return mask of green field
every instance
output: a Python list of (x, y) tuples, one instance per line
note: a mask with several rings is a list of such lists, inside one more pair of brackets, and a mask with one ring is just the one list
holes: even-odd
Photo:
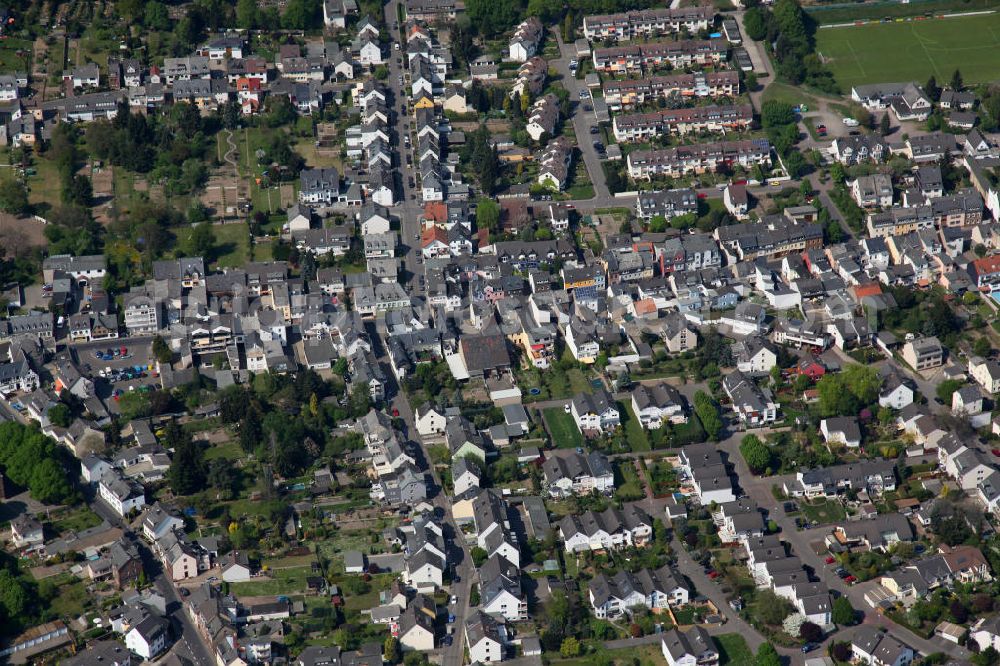
[(749, 666), (754, 663), (753, 655), (743, 636), (737, 633), (721, 634), (713, 638), (720, 651), (720, 664), (724, 664), (732, 666)]
[(1000, 12), (987, 15), (882, 23), (817, 30), (817, 49), (846, 93), (853, 85), (914, 80), (922, 85), (932, 74), (941, 86), (946, 85), (955, 70), (959, 68), (966, 84), (981, 83), (1000, 79)]
[(583, 438), (571, 414), (565, 413), (563, 409), (558, 407), (554, 407), (543, 410), (543, 415), (554, 444), (558, 448), (577, 448), (583, 446)]

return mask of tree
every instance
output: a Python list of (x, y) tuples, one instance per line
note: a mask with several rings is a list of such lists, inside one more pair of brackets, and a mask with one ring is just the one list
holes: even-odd
[(470, 555), (476, 567), (481, 567), (488, 557), (488, 553), (482, 548), (478, 546), (475, 546), (470, 549)]
[(941, 382), (936, 388), (936, 396), (941, 402), (950, 407), (952, 403), (952, 398), (954, 393), (963, 386), (963, 382), (955, 379), (949, 379)]
[(974, 354), (985, 357), (991, 354), (992, 348), (988, 338), (984, 337), (980, 337), (973, 342), (972, 349)]
[(238, 27), (244, 29), (253, 29), (257, 26), (259, 11), (256, 0), (238, 0), (236, 7), (236, 19)]
[(48, 417), (51, 423), (54, 425), (65, 428), (71, 424), (72, 420), (72, 413), (68, 405), (61, 403), (57, 403), (48, 410)]
[(719, 413), (718, 406), (710, 396), (703, 391), (698, 391), (695, 396), (694, 402), (695, 406), (695, 412), (701, 422), (704, 429), (709, 439), (717, 442), (723, 426)]
[(166, 428), (165, 440), (168, 447), (172, 444), (174, 449), (173, 459), (167, 474), (167, 478), (175, 495), (189, 495), (204, 489), (207, 480), (206, 467), (202, 448), (194, 442), (190, 435), (184, 432), (175, 421), (171, 421)]
[(500, 217), (500, 209), (496, 201), (488, 197), (480, 197), (477, 202), (476, 215), (476, 219), (477, 225), (480, 229), (484, 228), (494, 233), (499, 227)]
[(23, 621), (25, 612), (29, 604), (29, 597), (24, 587), (22, 580), (14, 575), (8, 569), (2, 569), (0, 573), (0, 605), (3, 611), (0, 615), (4, 615), (11, 622)]
[(6, 179), (0, 182), (0, 210), (15, 215), (25, 215), (29, 209), (28, 194), (23, 184), (16, 180), (12, 179)]
[(771, 452), (768, 446), (755, 435), (750, 434), (744, 437), (740, 445), (740, 451), (746, 461), (748, 466), (753, 473), (760, 474), (764, 472), (769, 466), (771, 459)]
[(767, 36), (767, 23), (765, 11), (761, 6), (754, 6), (747, 9), (744, 15), (744, 27), (750, 40), (761, 41)]
[(581, 649), (580, 641), (574, 637), (566, 637), (562, 642), (560, 648), (560, 653), (563, 658), (571, 658), (579, 656)]
[(924, 91), (931, 100), (932, 102), (937, 103), (940, 98), (941, 89), (937, 84), (936, 79), (932, 74), (926, 83)]
[(1000, 653), (991, 645), (984, 650), (971, 656), (970, 661), (976, 666), (997, 666), (1000, 662)]
[(844, 642), (836, 642), (831, 645), (830, 650), (831, 656), (839, 662), (847, 662), (851, 659), (852, 651), (850, 643)]
[(949, 612), (954, 622), (959, 624), (963, 624), (968, 620), (969, 614), (969, 610), (961, 600), (956, 598), (951, 601), (949, 608)]
[(764, 128), (768, 128), (789, 125), (794, 125), (796, 121), (795, 113), (791, 105), (786, 103), (775, 100), (770, 100), (764, 102), (761, 108), (761, 123)]
[(755, 666), (781, 666), (781, 660), (774, 646), (768, 642), (762, 643), (756, 654), (754, 662)]
[(162, 336), (156, 335), (152, 342), (152, 352), (157, 361), (162, 364), (169, 364), (172, 359), (172, 352), (165, 340)]
[(963, 79), (959, 69), (956, 69), (953, 74), (951, 79), (950, 86), (953, 91), (961, 91), (963, 87)]
[(856, 621), (856, 612), (849, 600), (846, 596), (839, 596), (833, 602), (831, 613), (832, 622), (842, 627), (854, 625)]
[(171, 24), (170, 18), (166, 7), (160, 2), (153, 0), (146, 4), (143, 20), (146, 27), (152, 30), (162, 31), (166, 31), (170, 30)]
[(807, 621), (800, 626), (799, 633), (800, 637), (805, 641), (814, 643), (822, 640), (823, 634), (821, 627), (811, 622)]
[(400, 651), (398, 641), (399, 640), (392, 636), (388, 636), (384, 641), (383, 652), (383, 657), (386, 662), (390, 664), (394, 664), (398, 662), (400, 657)]
[(882, 115), (879, 125), (879, 132), (882, 137), (887, 136), (890, 132), (891, 129), (889, 115), (887, 111), (886, 113)]
[(209, 258), (216, 242), (216, 238), (211, 222), (204, 221), (193, 226), (182, 244), (182, 250), (187, 256), (194, 257), (202, 257)]

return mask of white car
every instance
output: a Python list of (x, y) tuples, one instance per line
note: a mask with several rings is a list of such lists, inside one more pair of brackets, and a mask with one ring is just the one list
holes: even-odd
[(567, 404), (564, 405), (564, 412), (568, 414), (569, 413), (571, 413), (571, 405), (567, 403)]
[(451, 595), (449, 603), (452, 605), (456, 604), (457, 602), (457, 598), (455, 595)]

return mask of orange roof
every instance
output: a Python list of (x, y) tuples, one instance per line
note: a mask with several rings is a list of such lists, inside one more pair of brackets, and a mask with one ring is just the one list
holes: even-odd
[(1000, 271), (1000, 255), (994, 255), (977, 259), (972, 262), (974, 269), (975, 267), (976, 274), (980, 275), (992, 273)]
[(424, 216), (425, 220), (436, 222), (443, 222), (447, 221), (447, 207), (444, 202), (436, 201), (426, 203), (424, 209)]
[(657, 310), (654, 300), (650, 298), (646, 298), (634, 302), (634, 308), (637, 315), (654, 314)]
[(447, 244), (447, 233), (445, 229), (436, 226), (432, 226), (424, 229), (421, 239), (421, 247), (425, 248), (432, 244), (435, 241), (439, 241), (444, 244)]
[(854, 288), (855, 297), (860, 300), (861, 299), (868, 296), (873, 296), (882, 294), (881, 286), (877, 283), (870, 283), (857, 285)]

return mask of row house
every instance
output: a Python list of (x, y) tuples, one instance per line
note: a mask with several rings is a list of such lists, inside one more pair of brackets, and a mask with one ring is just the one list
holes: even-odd
[(736, 166), (749, 169), (756, 165), (769, 166), (771, 149), (769, 142), (765, 138), (751, 140), (727, 141), (680, 146), (668, 149), (635, 151), (628, 154), (626, 162), (629, 176), (634, 179), (651, 180), (658, 177), (678, 177), (689, 174), (699, 174), (713, 171), (724, 165), (730, 167)]
[(641, 548), (647, 545), (652, 535), (652, 521), (646, 513), (634, 503), (620, 509), (610, 508), (602, 512), (588, 511), (580, 515), (568, 515), (559, 524), (558, 530), (567, 553), (574, 553), (590, 551), (595, 552), (611, 550), (619, 550), (629, 547)]
[(688, 108), (667, 110), (650, 113), (619, 115), (613, 119), (613, 131), (616, 139), (620, 142), (644, 142), (665, 134), (686, 134), (692, 132), (711, 132), (744, 131), (749, 127), (753, 119), (753, 111), (749, 105), (718, 106), (710, 105)]
[(600, 573), (591, 580), (588, 587), (588, 596), (595, 616), (599, 619), (615, 619), (636, 609), (647, 609), (656, 612), (678, 607), (688, 603), (691, 591), (686, 582), (666, 565), (658, 569), (642, 569), (633, 574), (627, 571), (621, 571), (613, 576)]
[(718, 65), (724, 61), (729, 47), (725, 40), (686, 40), (617, 47), (593, 49), (592, 60), (596, 71), (611, 74), (637, 74), (647, 69), (661, 67), (668, 64), (672, 67), (678, 69), (694, 66)]
[(589, 40), (610, 40), (623, 41), (641, 37), (649, 38), (686, 31), (691, 34), (707, 29), (714, 19), (715, 9), (707, 4), (693, 7), (659, 8), (633, 11), (614, 14), (589, 16), (584, 17), (583, 24), (584, 36)]
[(516, 62), (524, 62), (536, 55), (544, 30), (542, 23), (537, 17), (532, 16), (516, 26), (508, 44), (509, 59)]
[(707, 97), (734, 97), (739, 94), (740, 89), (738, 72), (727, 70), (715, 72), (695, 72), (635, 79), (605, 81), (602, 86), (605, 101), (611, 111), (627, 110), (639, 106), (677, 97), (684, 98)]
[(550, 189), (561, 191), (567, 186), (571, 176), (571, 170), (574, 147), (567, 137), (557, 137), (550, 142), (539, 156), (538, 161), (539, 166), (537, 179), (538, 183)]
[(640, 219), (648, 220), (656, 216), (662, 216), (667, 219), (697, 212), (698, 206), (697, 194), (693, 189), (685, 188), (686, 189), (640, 191), (636, 199), (636, 214)]
[(543, 89), (547, 74), (548, 68), (547, 62), (539, 56), (533, 56), (523, 63), (519, 68), (510, 92), (511, 98), (518, 100), (523, 94), (532, 97), (538, 95)]
[(526, 130), (533, 141), (540, 141), (543, 135), (554, 136), (556, 128), (560, 118), (559, 100), (551, 93), (536, 100), (529, 110), (527, 116)]
[(550, 452), (542, 466), (542, 472), (549, 496), (556, 498), (562, 498), (574, 495), (589, 495), (595, 491), (609, 496), (613, 492), (615, 485), (613, 471), (606, 457), (597, 451), (585, 454), (570, 450), (555, 450)]

